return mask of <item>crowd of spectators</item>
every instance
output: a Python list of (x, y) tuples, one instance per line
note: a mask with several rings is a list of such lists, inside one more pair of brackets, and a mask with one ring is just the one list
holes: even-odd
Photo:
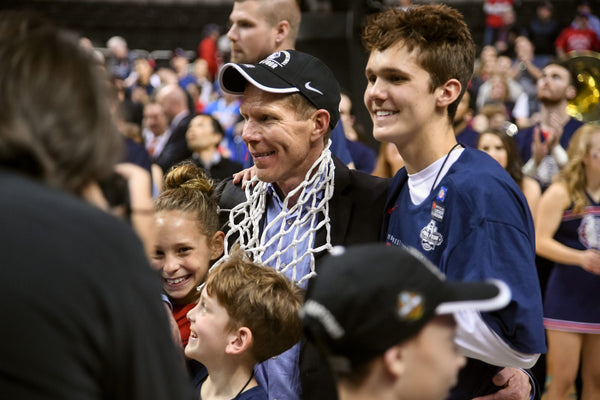
[[(599, 22), (587, 1), (581, 2), (576, 9), (568, 26), (561, 26), (554, 15), (552, 2), (547, 0), (540, 1), (533, 16), (528, 20), (520, 20), (512, 0), (485, 0), (483, 7), (486, 17), (486, 26), (475, 67), (475, 73), (469, 88), (469, 116), (461, 131), (466, 128), (479, 132), (491, 127), (500, 126), (522, 129), (539, 124), (541, 104), (537, 96), (537, 84), (542, 69), (551, 59), (564, 58), (573, 51), (600, 51), (600, 44), (597, 39)], [(106, 44), (104, 62), (122, 96), (122, 116), (127, 122), (135, 124), (145, 133), (149, 129), (142, 117), (144, 105), (154, 101), (157, 92), (164, 85), (176, 83), (184, 90), (191, 115), (207, 114), (217, 118), (225, 133), (217, 148), (219, 155), (243, 166), (252, 164), (241, 135), (241, 118), (239, 114), (239, 98), (221, 92), (215, 79), (218, 68), (230, 59), (229, 37), (222, 26), (212, 23), (204, 27), (196, 49), (190, 52), (179, 48), (167, 52), (169, 60), (155, 60), (146, 51), (136, 56), (136, 52), (128, 48), (126, 40), (118, 36), (110, 38)], [(354, 166), (366, 172), (373, 172), (376, 164), (372, 136), (352, 114), (347, 119), (342, 112), (346, 142), (353, 159)], [(150, 151), (147, 134), (137, 138)], [(186, 157), (180, 156), (168, 161), (167, 167)], [(352, 96), (343, 96), (342, 108), (350, 101)], [(382, 2), (379, 7), (392, 7), (394, 2)], [(411, 2), (403, 2), (401, 7), (410, 7)], [(467, 139), (467, 144), (474, 146), (474, 140)], [(501, 106), (504, 117), (498, 111)]]

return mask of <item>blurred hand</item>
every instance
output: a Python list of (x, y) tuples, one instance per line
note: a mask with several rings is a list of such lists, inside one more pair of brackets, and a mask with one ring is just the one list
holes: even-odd
[(563, 132), (563, 126), (560, 117), (555, 112), (551, 112), (549, 116), (547, 123), (548, 123), (548, 129), (550, 134), (548, 138), (548, 149), (551, 150), (558, 144)]
[(541, 130), (539, 126), (534, 126), (533, 137), (531, 148), (532, 157), (534, 160), (536, 165), (539, 165), (544, 157), (549, 154), (548, 139), (542, 143), (541, 136)]
[(594, 249), (584, 250), (583, 262), (581, 266), (584, 270), (597, 275), (600, 275), (600, 251)]
[(503, 369), (494, 376), (493, 383), (504, 388), (495, 393), (473, 399), (474, 400), (529, 400), (531, 391), (531, 384), (528, 375), (520, 369), (507, 367)]

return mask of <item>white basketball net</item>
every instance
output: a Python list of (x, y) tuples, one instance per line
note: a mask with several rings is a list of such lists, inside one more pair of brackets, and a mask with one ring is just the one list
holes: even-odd
[[(228, 230), (225, 239), (225, 255), (216, 265), (227, 259), (232, 236), (238, 235), (237, 243), (256, 262), (261, 262), (274, 268), (280, 273), (286, 273), (291, 269), (291, 280), (299, 285), (316, 275), (314, 254), (331, 248), (331, 239), (329, 209), (329, 201), (333, 195), (334, 187), (334, 165), (329, 148), (329, 142), (322, 154), (306, 174), (303, 182), (289, 193), (283, 201), (282, 211), (262, 230), (260, 224), (266, 213), (266, 204), (268, 183), (260, 181), (256, 176), (246, 185), (245, 190), (247, 201), (239, 204), (230, 210), (219, 209), (219, 212), (229, 211)], [(305, 254), (299, 254), (298, 245), (304, 241), (314, 237), (317, 231), (325, 226), (326, 232), (326, 243), (317, 247), (309, 245)], [(297, 276), (296, 266), (306, 257), (310, 257), (310, 272), (302, 276)], [(286, 266), (280, 256), (291, 249), (293, 253), (293, 261)], [(265, 243), (266, 233), (276, 226), (280, 226), (279, 231)], [(300, 192), (300, 195), (295, 205), (288, 209), (288, 200)], [(286, 217), (298, 212), (297, 216), (290, 225), (286, 223)], [(274, 251), (266, 259), (262, 259), (267, 248)], [(284, 237), (292, 239), (290, 244), (285, 244)], [(303, 232), (298, 228), (307, 225), (307, 230)], [(323, 217), (319, 222), (320, 213)]]

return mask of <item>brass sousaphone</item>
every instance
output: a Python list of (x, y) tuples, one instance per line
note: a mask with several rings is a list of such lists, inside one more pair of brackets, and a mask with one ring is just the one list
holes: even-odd
[(586, 122), (600, 121), (600, 53), (591, 52), (570, 52), (567, 61), (574, 73), (575, 85), (577, 93), (575, 98), (570, 101), (567, 107), (568, 114), (579, 120)]

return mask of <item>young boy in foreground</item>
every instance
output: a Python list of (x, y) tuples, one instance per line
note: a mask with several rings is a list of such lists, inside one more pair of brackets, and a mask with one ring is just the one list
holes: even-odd
[(209, 374), (197, 384), (201, 399), (208, 400), (218, 398), (225, 398), (237, 400), (267, 400), (266, 392), (258, 385), (254, 377), (254, 365), (277, 355), (288, 349), (299, 340), (301, 332), (298, 310), (301, 303), (301, 297), (298, 289), (286, 278), (273, 269), (249, 261), (239, 249), (232, 252), (229, 259), (222, 264), (215, 266), (209, 273), (206, 283), (201, 289), (201, 296), (197, 306), (187, 314), (191, 325), (190, 339), (185, 349), (185, 355), (204, 364)]

